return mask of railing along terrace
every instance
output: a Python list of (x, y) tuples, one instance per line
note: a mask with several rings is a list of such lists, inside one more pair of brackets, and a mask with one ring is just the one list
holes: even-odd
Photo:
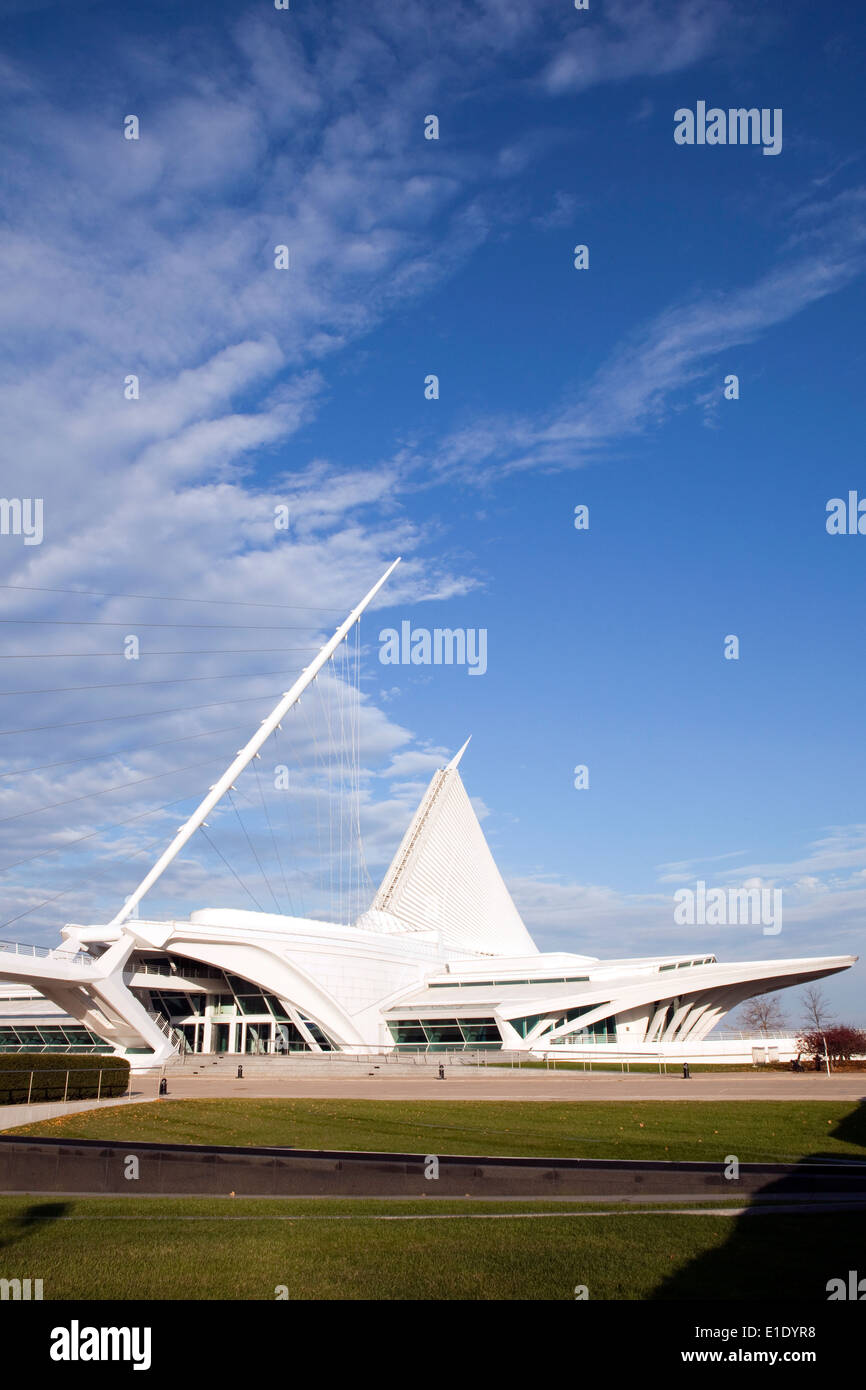
[(41, 947), (28, 943), (0, 941), (0, 952), (43, 959), (53, 959), (61, 961), (65, 964), (73, 964), (91, 968), (95, 963), (95, 958), (86, 953)]
[(768, 1040), (774, 1040), (789, 1041), (796, 1038), (797, 1030), (790, 1031), (746, 1032), (742, 1031), (718, 1032), (711, 1033), (702, 1041), (709, 1042), (717, 1041), (722, 1042), (734, 1040), (744, 1040), (752, 1042), (758, 1045)]

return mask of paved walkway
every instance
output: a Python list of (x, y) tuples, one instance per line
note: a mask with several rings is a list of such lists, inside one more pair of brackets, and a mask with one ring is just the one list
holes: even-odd
[[(456, 1070), (443, 1081), (433, 1076), (391, 1078), (385, 1075), (340, 1077), (304, 1076), (235, 1078), (184, 1075), (182, 1071), (173, 1071), (168, 1078), (169, 1098), (278, 1098), (406, 1100), (564, 1101), (645, 1100), (866, 1100), (866, 1073), (844, 1075), (732, 1073), (720, 1076), (702, 1072), (686, 1082), (681, 1076), (594, 1074), (552, 1074), (541, 1071), (465, 1076)], [(151, 1076), (132, 1083), (144, 1098), (155, 1094), (159, 1082)]]
[(156, 1083), (151, 1087), (137, 1087), (138, 1094), (133, 1094), (132, 1098), (118, 1097), (107, 1099), (88, 1099), (72, 1102), (48, 1102), (32, 1104), (20, 1104), (0, 1106), (0, 1131), (90, 1110), (128, 1104), (152, 1098), (156, 1095)]

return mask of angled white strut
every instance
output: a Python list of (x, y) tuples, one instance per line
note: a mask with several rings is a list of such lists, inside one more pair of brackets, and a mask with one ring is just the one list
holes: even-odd
[(210, 811), (231, 787), (237, 777), (249, 763), (292, 706), (311, 683), (384, 584), (400, 561), (398, 557), (336, 631), (267, 718), (237, 756), (217, 783), (213, 786), (192, 815), (176, 833), (172, 842), (109, 924), (113, 927), (122, 925), (130, 916), (144, 895), (158, 879), (203, 822)]

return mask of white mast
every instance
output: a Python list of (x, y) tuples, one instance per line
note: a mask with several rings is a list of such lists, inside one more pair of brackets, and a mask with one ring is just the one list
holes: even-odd
[(287, 693), (283, 695), (276, 707), (236, 757), (224, 774), (210, 790), (196, 810), (177, 832), (172, 842), (129, 898), (109, 925), (113, 927), (122, 925), (130, 916), (144, 895), (165, 870), (204, 821), (206, 816), (233, 784), (236, 778), (249, 763), (292, 706), (310, 684), (389, 577), (400, 560), (399, 556), (344, 621)]

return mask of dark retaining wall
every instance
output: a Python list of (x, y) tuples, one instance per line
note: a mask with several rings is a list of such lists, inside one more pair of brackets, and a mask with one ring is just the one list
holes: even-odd
[[(439, 1156), (439, 1180), (426, 1179), (424, 1155), (291, 1150), (284, 1148), (238, 1148), (146, 1143), (108, 1143), (96, 1140), (32, 1139), (20, 1136), (0, 1136), (0, 1192), (142, 1195), (451, 1197), (606, 1197), (619, 1196), (733, 1198), (761, 1193), (775, 1197), (821, 1196), (866, 1197), (866, 1163), (742, 1164), (738, 1181), (725, 1180), (723, 1163), (686, 1163), (572, 1159), (566, 1160)], [(138, 1180), (124, 1177), (130, 1155), (138, 1158)]]

